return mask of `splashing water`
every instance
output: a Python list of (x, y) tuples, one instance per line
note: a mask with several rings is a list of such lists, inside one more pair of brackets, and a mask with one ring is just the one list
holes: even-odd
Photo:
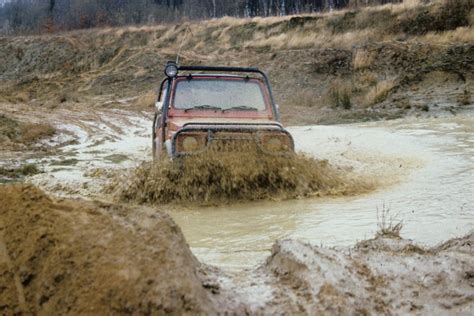
[(144, 162), (136, 168), (116, 177), (109, 188), (123, 201), (134, 201), (140, 203), (163, 203), (178, 202), (223, 203), (242, 200), (247, 201), (269, 199), (287, 199), (312, 196), (347, 195), (369, 191), (374, 186), (356, 178), (345, 170), (333, 166), (326, 160), (319, 160), (300, 154), (294, 154), (287, 156), (262, 155), (256, 151), (234, 152), (224, 152), (212, 151), (202, 155), (186, 157), (174, 161), (162, 160), (158, 163)]

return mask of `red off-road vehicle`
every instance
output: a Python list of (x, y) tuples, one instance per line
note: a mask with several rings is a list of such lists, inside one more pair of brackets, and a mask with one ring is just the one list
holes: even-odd
[(234, 145), (247, 144), (266, 154), (280, 155), (294, 152), (294, 144), (292, 136), (279, 122), (279, 115), (277, 106), (274, 101), (270, 84), (267, 75), (263, 72), (256, 68), (193, 66), (179, 66), (175, 63), (169, 61), (165, 68), (166, 79), (162, 82), (156, 106), (155, 118), (153, 124), (153, 153), (155, 158), (164, 152), (171, 158), (202, 153), (213, 148), (229, 151), (239, 147)]

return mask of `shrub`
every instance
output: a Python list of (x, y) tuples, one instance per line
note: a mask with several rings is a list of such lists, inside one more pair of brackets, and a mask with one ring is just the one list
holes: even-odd
[(51, 125), (43, 123), (33, 124), (35, 123), (27, 123), (21, 127), (21, 135), (20, 142), (27, 144), (33, 143), (37, 141), (42, 138), (51, 136), (55, 134), (55, 129)]
[(359, 49), (357, 50), (356, 50), (353, 56), (352, 65), (354, 70), (356, 70), (368, 68), (373, 64), (375, 58), (374, 54), (369, 52), (369, 51), (363, 49)]
[(366, 104), (370, 106), (381, 102), (385, 101), (390, 94), (393, 89), (396, 85), (396, 83), (395, 79), (387, 79), (389, 80), (384, 80), (379, 82), (373, 87), (370, 89), (366, 96)]
[(328, 90), (328, 96), (330, 104), (334, 107), (338, 108), (340, 107), (344, 109), (349, 109), (352, 107), (351, 98), (352, 90), (350, 85), (336, 81), (331, 84)]

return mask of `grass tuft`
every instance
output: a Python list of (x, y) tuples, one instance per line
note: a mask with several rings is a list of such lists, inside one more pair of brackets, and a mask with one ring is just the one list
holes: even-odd
[(352, 64), (354, 70), (359, 70), (369, 68), (373, 63), (375, 59), (375, 58), (374, 54), (369, 53), (367, 50), (359, 49), (355, 52), (353, 59)]
[(392, 91), (396, 86), (396, 80), (394, 79), (388, 79), (379, 82), (369, 90), (366, 96), (366, 105), (371, 106), (379, 103), (385, 101)]
[(396, 221), (396, 216), (390, 216), (390, 209), (383, 205), (381, 211), (377, 206), (377, 224), (378, 230), (375, 237), (393, 238), (397, 239), (401, 238), (400, 233), (403, 227), (402, 221)]
[(43, 138), (54, 136), (55, 130), (51, 125), (43, 123), (26, 123), (21, 128), (21, 135), (20, 142), (27, 144), (33, 143)]
[(157, 95), (155, 91), (151, 90), (150, 90), (141, 95), (136, 99), (134, 101), (132, 105), (135, 108), (141, 108), (146, 109), (153, 108), (156, 100), (157, 99)]
[(351, 109), (352, 105), (351, 99), (352, 91), (352, 87), (348, 84), (340, 81), (336, 81), (331, 84), (328, 90), (328, 97), (330, 103), (333, 107), (347, 109), (345, 110)]

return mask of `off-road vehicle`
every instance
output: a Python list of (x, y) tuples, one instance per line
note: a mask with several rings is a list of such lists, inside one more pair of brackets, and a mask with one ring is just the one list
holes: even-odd
[(153, 123), (153, 157), (158, 157), (162, 154), (166, 154), (172, 158), (203, 153), (210, 150), (230, 151), (252, 147), (263, 154), (281, 155), (288, 154), (294, 151), (294, 144), (292, 136), (279, 122), (279, 112), (274, 100), (268, 77), (264, 72), (256, 68), (201, 66), (179, 66), (173, 62), (168, 62), (165, 68), (166, 78), (162, 81), (157, 102), (155, 108), (155, 117)]

